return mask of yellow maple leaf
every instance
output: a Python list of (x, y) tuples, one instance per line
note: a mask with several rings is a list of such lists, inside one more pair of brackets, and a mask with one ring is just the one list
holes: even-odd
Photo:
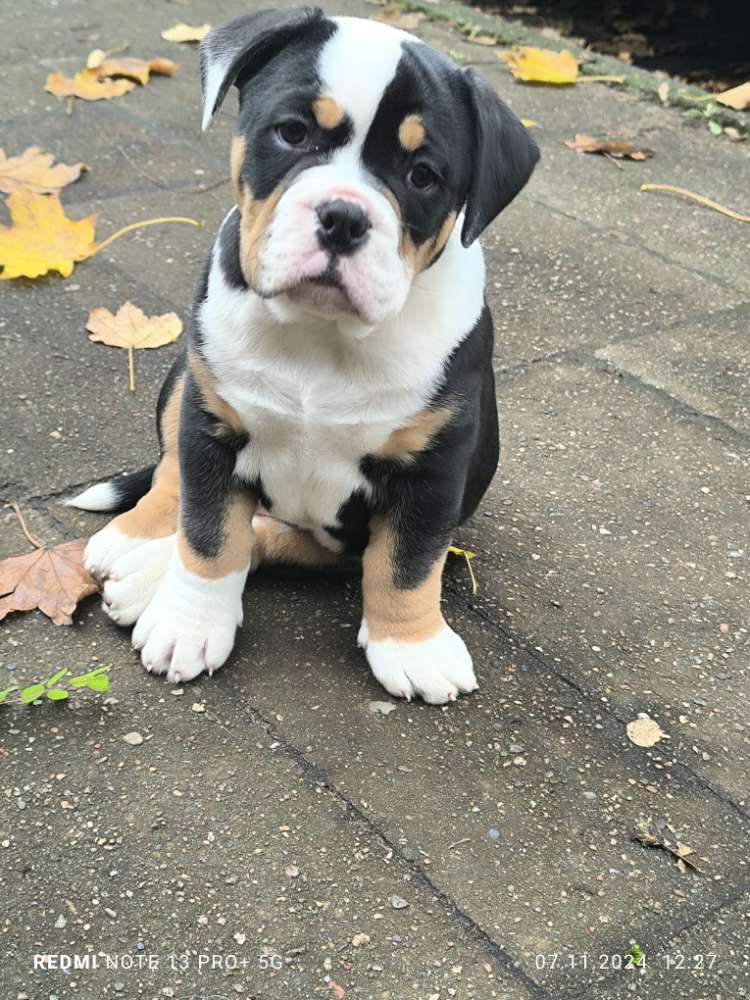
[(734, 109), (740, 111), (750, 108), (750, 81), (716, 95), (715, 99), (717, 102)]
[(173, 311), (160, 316), (148, 317), (136, 306), (130, 302), (125, 302), (115, 315), (103, 306), (91, 309), (86, 326), (92, 341), (128, 350), (129, 378), (129, 390), (135, 390), (133, 352), (138, 349), (157, 348), (175, 341), (182, 331), (182, 321)]
[(6, 203), (11, 219), (11, 226), (0, 226), (0, 281), (22, 277), (37, 278), (51, 271), (57, 271), (65, 278), (73, 272), (74, 264), (96, 254), (126, 233), (149, 226), (167, 223), (184, 223), (199, 227), (203, 224), (193, 219), (177, 216), (163, 217), (135, 222), (121, 228), (100, 243), (94, 243), (95, 214), (79, 221), (67, 218), (57, 195), (41, 195), (20, 187), (9, 195)]
[(199, 26), (191, 26), (179, 21), (172, 27), (161, 32), (161, 37), (165, 40), (178, 43), (195, 42), (200, 42), (210, 30), (211, 25), (207, 23)]
[(110, 99), (121, 96), (134, 89), (135, 84), (129, 80), (116, 80), (102, 79), (98, 68), (87, 68), (75, 74), (74, 78), (69, 78), (60, 73), (54, 73), (49, 75), (45, 84), (45, 90), (55, 96), (62, 97), (77, 97), (84, 100), (93, 101)]
[(75, 181), (86, 167), (83, 163), (68, 165), (60, 162), (53, 167), (54, 155), (46, 152), (40, 147), (32, 146), (16, 157), (8, 157), (0, 148), (0, 191), (11, 193), (18, 188), (23, 188), (39, 194), (49, 194), (56, 193), (63, 187)]
[(513, 76), (522, 81), (560, 85), (574, 84), (578, 77), (578, 63), (574, 55), (567, 49), (559, 52), (528, 46), (516, 46), (512, 49), (499, 52), (497, 56), (507, 63)]
[(178, 67), (176, 63), (169, 59), (159, 58), (148, 60), (132, 57), (125, 57), (121, 58), (107, 58), (96, 64), (95, 71), (99, 77), (127, 77), (145, 86), (148, 81), (151, 73), (162, 75), (171, 76), (177, 71)]
[(12, 225), (8, 227), (0, 225), (0, 281), (20, 277), (36, 278), (54, 270), (66, 277), (71, 274), (75, 263), (92, 255), (98, 249), (94, 242), (95, 214), (80, 220), (72, 220), (67, 218), (57, 195), (39, 195), (20, 187), (10, 194), (6, 202)]

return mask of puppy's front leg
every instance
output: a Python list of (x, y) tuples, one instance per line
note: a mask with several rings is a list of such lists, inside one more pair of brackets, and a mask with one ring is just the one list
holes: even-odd
[(133, 629), (133, 645), (140, 650), (145, 669), (166, 675), (171, 682), (186, 682), (206, 670), (210, 674), (224, 663), (233, 648), (236, 629), (242, 622), (242, 593), (253, 555), (252, 519), (256, 505), (255, 497), (233, 475), (237, 453), (247, 438), (226, 423), (226, 409), (219, 416), (209, 408), (211, 401), (196, 386), (192, 371), (187, 378), (181, 411), (179, 445), (181, 494), (177, 542), (172, 560), (158, 590)]
[(433, 705), (455, 700), (459, 693), (473, 692), (477, 685), (470, 654), (462, 640), (446, 623), (440, 607), (442, 571), (447, 551), (445, 540), (426, 534), (421, 526), (402, 517), (381, 515), (373, 520), (369, 542), (363, 558), (363, 616), (359, 639), (375, 677), (392, 695), (409, 699), (416, 695)]

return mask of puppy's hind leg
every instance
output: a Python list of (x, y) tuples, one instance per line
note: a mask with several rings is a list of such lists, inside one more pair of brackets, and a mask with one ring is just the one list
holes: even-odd
[(321, 544), (309, 531), (285, 524), (269, 515), (255, 515), (252, 522), (255, 538), (251, 570), (256, 570), (259, 566), (274, 565), (317, 568), (324, 568), (336, 565), (341, 558), (337, 552)]

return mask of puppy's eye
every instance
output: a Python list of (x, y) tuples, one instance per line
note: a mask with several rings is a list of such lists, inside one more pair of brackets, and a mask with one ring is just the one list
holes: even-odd
[(413, 187), (421, 191), (426, 192), (436, 186), (438, 179), (434, 171), (424, 164), (416, 164), (409, 173), (407, 179)]
[(291, 120), (281, 123), (276, 126), (276, 131), (281, 140), (287, 145), (293, 147), (298, 147), (304, 144), (308, 137), (308, 131), (306, 126), (303, 122), (296, 120)]

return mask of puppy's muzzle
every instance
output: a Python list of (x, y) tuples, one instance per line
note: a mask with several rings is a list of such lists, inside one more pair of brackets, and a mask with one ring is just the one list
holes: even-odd
[(352, 254), (366, 242), (371, 225), (369, 218), (363, 207), (355, 202), (339, 198), (319, 205), (316, 210), (319, 223), (316, 234), (321, 247), (338, 256), (344, 256)]

